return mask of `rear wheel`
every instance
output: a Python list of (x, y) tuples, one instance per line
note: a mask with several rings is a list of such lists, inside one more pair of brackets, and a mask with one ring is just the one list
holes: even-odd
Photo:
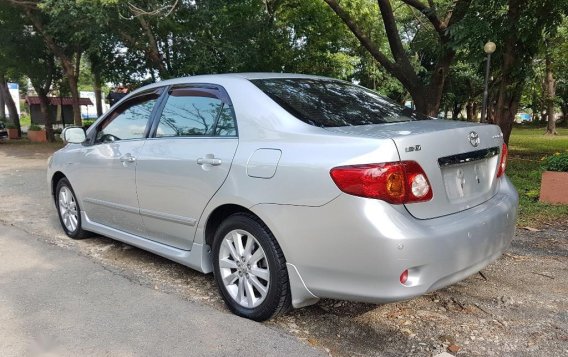
[(56, 186), (55, 195), (55, 202), (57, 209), (59, 218), (61, 225), (65, 232), (70, 238), (77, 239), (84, 238), (89, 234), (81, 228), (81, 222), (80, 208), (74, 192), (69, 182), (66, 178), (61, 178)]
[(284, 255), (276, 240), (266, 225), (255, 216), (245, 213), (237, 213), (227, 218), (220, 226), (215, 235), (213, 246), (213, 258), (215, 278), (221, 294), (230, 310), (237, 315), (257, 321), (263, 321), (289, 310), (291, 305), (289, 282)]

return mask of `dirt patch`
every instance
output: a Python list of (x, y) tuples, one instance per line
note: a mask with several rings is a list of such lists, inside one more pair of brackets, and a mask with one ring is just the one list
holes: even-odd
[[(431, 356), (445, 351), (460, 356), (568, 356), (568, 220), (533, 230), (519, 228), (509, 251), (496, 262), (477, 274), (447, 288), (409, 301), (384, 305), (364, 304), (333, 300), (323, 300), (316, 305), (294, 311), (264, 324), (273, 328), (295, 335), (309, 344), (324, 349), (334, 356), (397, 356), (404, 355)], [(2, 192), (0, 203), (0, 221), (23, 229), (50, 243), (77, 251), (91, 258), (112, 272), (144, 285), (176, 295), (188, 300), (199, 301), (219, 309), (225, 309), (211, 275), (203, 275), (183, 266), (130, 246), (102, 237), (95, 237), (79, 241), (70, 240), (62, 233), (47, 187), (45, 175), (45, 160), (56, 147), (49, 147), (0, 144), (0, 185)]]
[(47, 143), (32, 143), (25, 139), (20, 139), (18, 140), (0, 140), (0, 154), (3, 157), (32, 159), (46, 159), (55, 151), (63, 147), (64, 146), (63, 142)]

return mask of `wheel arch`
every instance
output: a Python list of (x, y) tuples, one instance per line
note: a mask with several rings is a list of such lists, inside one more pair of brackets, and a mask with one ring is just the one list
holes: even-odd
[(52, 176), (50, 188), (51, 188), (51, 194), (53, 198), (55, 195), (56, 188), (58, 183), (62, 178), (66, 178), (66, 176), (60, 171), (56, 171)]
[(204, 222), (202, 228), (202, 241), (198, 242), (210, 247), (212, 247), (215, 234), (218, 227), (226, 218), (235, 213), (246, 213), (255, 217), (270, 230), (283, 252), (286, 260), (288, 263), (287, 245), (283, 240), (282, 236), (271, 221), (271, 217), (265, 216), (261, 210), (256, 210), (257, 205), (253, 205), (248, 208), (247, 207), (248, 202), (234, 203), (237, 201), (229, 201), (232, 203), (223, 203), (219, 205), (211, 211), (207, 210), (204, 215), (208, 218)]
[(261, 220), (257, 215), (245, 207), (237, 204), (224, 204), (217, 207), (209, 214), (206, 222), (205, 227), (204, 233), (205, 243), (211, 247), (212, 246), (215, 233), (220, 224), (228, 217), (236, 213), (242, 213), (240, 212), (251, 214)]

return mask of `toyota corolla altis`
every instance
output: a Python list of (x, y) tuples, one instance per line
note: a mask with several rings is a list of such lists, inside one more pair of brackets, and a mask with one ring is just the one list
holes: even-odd
[(329, 78), (299, 75), (254, 73), (198, 76), (165, 81), (140, 88), (119, 102), (85, 132), (82, 128), (67, 128), (63, 135), (68, 144), (49, 159), (48, 181), (64, 232), (72, 238), (80, 238), (92, 231), (158, 254), (204, 273), (213, 272), (221, 294), (230, 310), (241, 316), (260, 321), (290, 309), (312, 304), (322, 297), (379, 303), (408, 299), (462, 280), (498, 258), (510, 243), (514, 233), (518, 195), (505, 174), (507, 151), (499, 126), (433, 119), (399, 106), (369, 90), (353, 84)]

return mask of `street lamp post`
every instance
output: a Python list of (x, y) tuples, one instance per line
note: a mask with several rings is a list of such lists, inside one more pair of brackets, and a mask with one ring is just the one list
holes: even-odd
[(486, 70), (484, 86), (484, 90), (482, 107), (481, 118), (481, 122), (487, 122), (487, 110), (488, 102), (487, 104), (488, 98), (488, 84), (490, 71), (491, 55), (495, 52), (496, 48), (496, 43), (489, 41), (484, 45), (484, 51), (487, 55), (486, 66)]

